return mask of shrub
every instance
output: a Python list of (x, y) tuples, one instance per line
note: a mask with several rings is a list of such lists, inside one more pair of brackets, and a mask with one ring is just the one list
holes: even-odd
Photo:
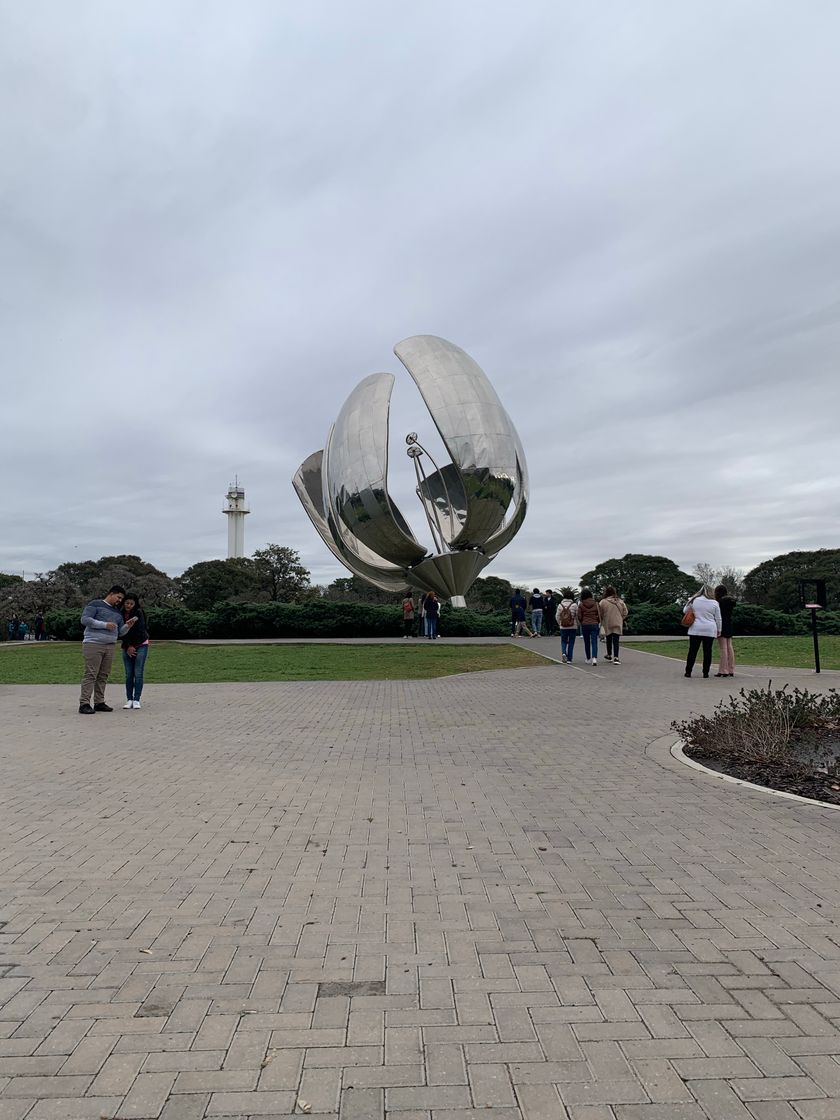
[[(343, 603), (320, 600), (305, 603), (223, 604), (208, 614), (210, 636), (219, 638), (318, 637), (359, 637), (382, 638), (403, 636), (402, 612), (394, 607), (363, 603)], [(455, 610), (444, 604), (440, 622), (440, 634), (452, 637), (497, 635), (509, 633), (509, 618), (505, 613), (485, 614), (467, 610)]]
[(710, 758), (749, 763), (798, 765), (791, 749), (791, 736), (794, 731), (809, 728), (836, 727), (840, 718), (840, 694), (833, 689), (826, 693), (811, 693), (806, 690), (782, 688), (772, 691), (769, 682), (766, 689), (741, 689), (738, 695), (720, 703), (711, 716), (699, 716), (683, 721), (674, 721), (671, 726), (685, 745), (688, 753)]
[[(769, 636), (778, 635), (792, 635), (810, 633), (811, 627), (810, 613), (803, 611), (792, 614), (739, 602), (733, 616), (735, 635)], [(628, 635), (668, 635), (685, 634), (686, 630), (679, 624), (684, 611), (677, 605), (662, 606), (646, 603), (640, 603), (630, 606), (625, 628)], [(821, 633), (840, 634), (840, 612), (819, 612), (818, 625)]]
[(45, 623), (48, 635), (60, 640), (81, 641), (83, 634), (83, 628), (80, 622), (81, 610), (77, 608), (66, 608), (47, 612), (45, 616)]
[[(145, 611), (152, 639), (164, 640), (184, 638), (199, 638), (208, 636), (208, 616), (202, 613), (190, 611), (185, 608), (166, 608), (150, 607)], [(47, 632), (50, 636), (60, 640), (81, 641), (83, 634), (83, 628), (80, 621), (81, 612), (79, 608), (50, 611), (45, 617)]]
[(646, 603), (639, 603), (630, 607), (625, 626), (625, 633), (632, 635), (670, 635), (685, 634), (685, 630), (680, 624), (683, 612), (679, 606), (672, 604), (663, 606)]
[[(840, 634), (840, 612), (819, 611), (817, 616), (818, 632), (835, 635)], [(811, 619), (810, 612), (800, 611), (794, 617), (796, 629), (796, 633), (811, 633)]]
[(146, 612), (147, 621), (152, 639), (165, 640), (185, 638), (203, 638), (209, 636), (209, 621), (207, 613), (192, 611), (184, 607), (174, 608), (149, 608)]
[(733, 626), (736, 634), (763, 636), (768, 635), (791, 635), (796, 633), (796, 620), (794, 616), (778, 611), (743, 603), (738, 603), (733, 614)]

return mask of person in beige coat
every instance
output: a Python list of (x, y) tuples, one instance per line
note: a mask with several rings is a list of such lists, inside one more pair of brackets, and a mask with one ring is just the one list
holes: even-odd
[(613, 586), (608, 586), (598, 604), (600, 619), (606, 638), (606, 651), (605, 660), (616, 665), (620, 664), (619, 655), (619, 647), (620, 637), (623, 631), (623, 625), (628, 613), (628, 608)]

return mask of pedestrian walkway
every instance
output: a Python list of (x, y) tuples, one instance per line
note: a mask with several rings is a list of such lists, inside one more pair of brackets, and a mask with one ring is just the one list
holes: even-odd
[(147, 686), (143, 710), (80, 719), (75, 686), (16, 686), (0, 689), (0, 1120), (192, 1120), (307, 1115), (314, 1120), (836, 1120), (840, 1115), (840, 812), (747, 791), (691, 770), (669, 757), (670, 720), (713, 707), (731, 682), (683, 678), (680, 662), (627, 650), (621, 666), (585, 671), (558, 665), (419, 681)]

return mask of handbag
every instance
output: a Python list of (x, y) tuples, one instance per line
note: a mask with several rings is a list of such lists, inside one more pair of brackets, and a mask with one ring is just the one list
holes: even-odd
[(682, 618), (681, 623), (682, 626), (688, 628), (694, 624), (696, 616), (691, 606), (688, 606)]

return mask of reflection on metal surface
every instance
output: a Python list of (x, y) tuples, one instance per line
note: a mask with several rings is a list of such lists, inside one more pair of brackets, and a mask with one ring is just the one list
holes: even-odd
[(392, 374), (378, 373), (369, 376), (359, 383), (347, 399), (340, 412), (327, 444), (324, 480), (327, 507), (337, 515), (343, 526), (377, 554), (401, 565), (409, 565), (422, 559), (428, 551), (416, 541), (404, 517), (390, 500), (387, 490), (388, 430), (390, 399), (394, 378)]
[[(418, 493), (437, 551), (430, 556), (389, 496), (387, 487), (389, 407), (394, 377), (382, 372), (365, 378), (350, 394), (329, 434), (324, 450), (310, 455), (297, 471), (292, 483), (305, 510), (330, 551), (355, 574), (385, 590), (398, 591), (408, 586), (434, 592), (462, 607), (465, 593), (484, 567), (513, 538), (524, 520), (528, 498), (527, 468), (520, 438), (484, 372), (461, 348), (434, 336), (415, 336), (396, 345), (395, 352), (416, 383), (453, 462), (439, 467), (414, 432), (407, 437), (407, 452), (415, 466)], [(427, 474), (422, 461), (427, 457), (435, 470)]]

